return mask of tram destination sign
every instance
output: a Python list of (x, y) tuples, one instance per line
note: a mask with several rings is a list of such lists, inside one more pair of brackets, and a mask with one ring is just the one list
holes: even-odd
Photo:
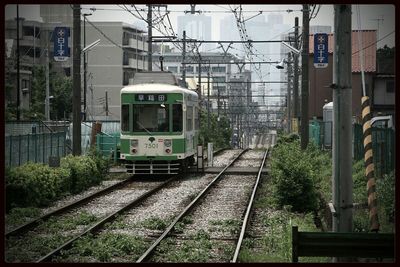
[(135, 94), (135, 101), (142, 102), (165, 102), (167, 99), (167, 95), (165, 94)]
[(314, 34), (314, 67), (317, 68), (326, 68), (328, 65), (328, 35), (325, 33)]

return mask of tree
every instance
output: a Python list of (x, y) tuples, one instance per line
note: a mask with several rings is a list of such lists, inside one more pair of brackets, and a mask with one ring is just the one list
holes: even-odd
[(217, 149), (227, 147), (229, 146), (232, 133), (232, 129), (230, 127), (229, 119), (225, 116), (220, 116), (220, 120), (218, 121), (217, 115), (212, 113), (210, 115), (210, 129), (208, 129), (208, 121), (207, 112), (201, 110), (200, 115), (200, 142), (203, 146), (210, 142), (214, 143), (214, 148)]
[(391, 48), (389, 48), (386, 44), (383, 48), (379, 48), (377, 51), (376, 55), (377, 59), (377, 72), (379, 73), (390, 74), (394, 74), (395, 72), (395, 47)]
[(69, 77), (56, 76), (53, 82), (53, 89), (52, 93), (54, 97), (51, 101), (51, 118), (53, 119), (68, 118), (70, 113), (72, 112), (72, 79)]

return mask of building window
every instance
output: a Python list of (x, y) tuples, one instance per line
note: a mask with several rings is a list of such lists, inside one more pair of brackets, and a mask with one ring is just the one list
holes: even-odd
[(178, 71), (178, 67), (174, 66), (168, 66), (168, 71), (170, 71), (174, 73), (177, 73)]
[(386, 81), (386, 92), (389, 93), (394, 93), (394, 81)]
[(128, 85), (129, 83), (129, 73), (128, 72), (124, 72), (123, 75), (123, 85)]
[(215, 72), (220, 72), (225, 73), (226, 71), (226, 67), (212, 67), (212, 71)]

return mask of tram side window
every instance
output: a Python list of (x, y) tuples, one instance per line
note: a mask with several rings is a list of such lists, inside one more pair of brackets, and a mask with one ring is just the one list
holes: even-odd
[(173, 104), (173, 132), (181, 132), (182, 130), (182, 110), (182, 105), (180, 104)]
[(129, 131), (129, 104), (123, 104), (121, 107), (121, 131)]
[(192, 131), (193, 129), (193, 107), (191, 106), (187, 106), (187, 125), (186, 130), (188, 131)]

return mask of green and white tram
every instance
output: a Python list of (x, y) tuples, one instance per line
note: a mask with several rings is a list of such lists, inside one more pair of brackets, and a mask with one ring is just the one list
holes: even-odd
[[(194, 157), (197, 147), (199, 132), (199, 110), (198, 95), (193, 91), (178, 86), (176, 82), (160, 83), (151, 79), (143, 82), (139, 78), (137, 83), (123, 88), (120, 95), (121, 103), (121, 138), (120, 159), (124, 161), (128, 172), (135, 174), (176, 174), (194, 163)], [(149, 76), (171, 74), (163, 72), (156, 72), (143, 74)]]

